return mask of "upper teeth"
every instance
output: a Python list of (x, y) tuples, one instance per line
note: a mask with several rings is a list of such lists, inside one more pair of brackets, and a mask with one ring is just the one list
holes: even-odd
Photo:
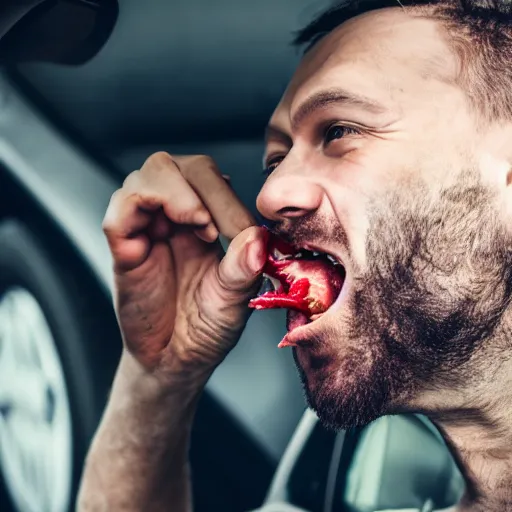
[[(289, 259), (293, 258), (294, 259), (299, 259), (305, 257), (307, 258), (307, 253), (311, 254), (312, 257), (316, 258), (323, 255), (319, 251), (309, 251), (305, 254), (301, 250), (293, 255), (291, 254), (284, 254), (276, 248), (274, 248), (272, 256), (276, 261)], [(325, 257), (329, 260), (331, 264), (335, 265), (339, 265), (339, 262), (332, 256), (328, 254), (324, 254)]]
[(282, 252), (275, 248), (273, 251), (273, 256), (275, 260), (279, 260), (289, 258), (290, 256), (291, 255), (286, 255), (282, 253)]

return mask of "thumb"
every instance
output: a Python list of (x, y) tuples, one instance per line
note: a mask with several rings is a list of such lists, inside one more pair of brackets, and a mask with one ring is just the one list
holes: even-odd
[(264, 228), (252, 226), (246, 229), (236, 236), (231, 243), (224, 257), (220, 263), (218, 273), (219, 282), (223, 288), (230, 291), (243, 292), (248, 292), (253, 288), (262, 272), (265, 263), (267, 258), (267, 248), (268, 232)]

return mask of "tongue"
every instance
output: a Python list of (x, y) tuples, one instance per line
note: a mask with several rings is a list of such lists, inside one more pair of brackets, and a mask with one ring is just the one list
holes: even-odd
[(250, 307), (257, 309), (285, 308), (303, 313), (309, 321), (311, 316), (325, 312), (335, 301), (341, 289), (343, 282), (343, 277), (333, 265), (322, 259), (308, 260), (291, 258), (276, 260), (273, 255), (276, 248), (283, 254), (295, 254), (297, 251), (278, 238), (271, 235), (269, 239), (269, 256), (263, 272), (278, 280), (281, 285), (279, 290), (267, 292), (250, 301)]

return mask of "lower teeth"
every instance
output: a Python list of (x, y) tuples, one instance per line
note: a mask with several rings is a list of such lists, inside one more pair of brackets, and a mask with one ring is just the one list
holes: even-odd
[(258, 293), (259, 296), (263, 295), (268, 292), (271, 292), (275, 290), (274, 285), (270, 278), (265, 276), (261, 287)]
[(282, 286), (279, 280), (269, 275), (264, 273), (263, 275), (264, 279), (262, 287), (260, 293), (260, 295), (267, 292), (272, 291), (276, 291), (280, 290)]

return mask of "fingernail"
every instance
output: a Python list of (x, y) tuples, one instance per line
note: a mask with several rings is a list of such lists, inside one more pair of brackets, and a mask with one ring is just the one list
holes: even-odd
[(264, 244), (259, 240), (257, 240), (250, 243), (247, 250), (248, 251), (247, 260), (249, 268), (253, 274), (257, 274), (261, 272), (265, 263), (266, 259), (266, 249)]

